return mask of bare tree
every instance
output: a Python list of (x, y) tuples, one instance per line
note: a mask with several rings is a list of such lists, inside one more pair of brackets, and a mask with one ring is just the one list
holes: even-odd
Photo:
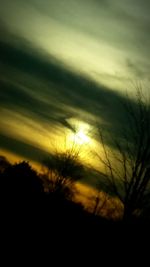
[(150, 188), (150, 103), (145, 97), (142, 92), (140, 85), (135, 92), (137, 92), (135, 101), (127, 96), (124, 106), (125, 114), (128, 124), (122, 125), (121, 134), (121, 138), (116, 139), (112, 135), (111, 138), (112, 143), (115, 149), (111, 149), (106, 145), (104, 132), (99, 128), (99, 134), (100, 140), (103, 150), (103, 156), (97, 153), (98, 157), (103, 164), (105, 168), (105, 173), (111, 189), (114, 195), (118, 197), (123, 204), (124, 208), (123, 220), (129, 220), (135, 216), (140, 216), (145, 213), (149, 204)]
[(84, 167), (82, 163), (79, 158), (80, 149), (75, 147), (73, 144), (72, 147), (64, 152), (60, 152), (56, 151), (56, 153), (51, 156), (46, 160), (45, 159), (44, 164), (46, 167), (46, 173), (45, 177), (47, 177), (47, 184), (50, 192), (54, 192), (56, 196), (56, 194), (60, 196), (62, 195), (68, 198), (72, 198), (75, 191), (75, 182), (79, 180), (83, 177), (84, 169)]

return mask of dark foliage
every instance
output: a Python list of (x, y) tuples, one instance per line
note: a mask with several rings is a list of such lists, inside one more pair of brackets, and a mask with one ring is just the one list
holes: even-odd
[(66, 150), (66, 151), (62, 153), (58, 153), (58, 152), (54, 155), (46, 159), (43, 163), (45, 167), (45, 174), (43, 177), (45, 182), (47, 186), (48, 191), (54, 194), (58, 197), (64, 197), (68, 199), (72, 199), (75, 192), (76, 191), (75, 186), (75, 182), (80, 180), (83, 178), (84, 174), (84, 167), (82, 163), (80, 162), (79, 157), (79, 151), (77, 150), (72, 149), (70, 150)]
[(9, 195), (17, 197), (18, 196), (31, 196), (37, 194), (39, 194), (43, 192), (43, 187), (42, 182), (38, 176), (35, 170), (32, 169), (28, 162), (23, 161), (23, 162), (18, 163), (13, 165), (8, 164), (1, 174), (1, 189), (3, 193), (5, 196)]

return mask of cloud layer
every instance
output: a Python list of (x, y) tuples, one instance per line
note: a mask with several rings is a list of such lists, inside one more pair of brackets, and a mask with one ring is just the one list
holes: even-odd
[(26, 157), (26, 147), (30, 153), (30, 157), (34, 160), (38, 160), (36, 149), (42, 153), (47, 153), (45, 138), (53, 138), (65, 129), (74, 132), (74, 126), (70, 123), (70, 119), (86, 122), (94, 128), (95, 121), (100, 121), (107, 131), (119, 137), (119, 132), (121, 125), (127, 123), (121, 104), (124, 99), (122, 88), (126, 88), (131, 80), (140, 80), (149, 85), (149, 71), (150, 21), (149, 14), (150, 6), (149, 1), (129, 0), (122, 2), (118, 0), (108, 1), (88, 0), (72, 1), (62, 0), (48, 1), (32, 0), (28, 1), (22, 0), (0, 0), (0, 19), (1, 23), (0, 30), (0, 96), (1, 128), (0, 132), (1, 148), (9, 150)]

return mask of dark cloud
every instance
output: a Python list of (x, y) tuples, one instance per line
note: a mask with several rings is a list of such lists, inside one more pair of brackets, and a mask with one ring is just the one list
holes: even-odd
[(50, 154), (41, 149), (38, 148), (33, 145), (29, 144), (26, 142), (19, 140), (18, 139), (5, 134), (0, 133), (0, 140), (1, 148), (12, 152), (26, 159), (41, 163), (45, 157), (46, 158), (50, 156)]
[[(46, 55), (38, 54), (32, 47), (21, 50), (21, 48), (7, 43), (2, 42), (0, 43), (1, 63), (2, 63), (1, 67), (8, 69), (8, 73), (14, 69), (14, 82), (6, 78), (0, 81), (2, 90), (1, 91), (1, 106), (13, 109), (31, 114), (31, 116), (37, 116), (41, 120), (49, 122), (54, 121), (59, 122), (66, 126), (67, 126), (67, 119), (73, 117), (82, 118), (82, 113), (77, 110), (82, 110), (95, 116), (99, 116), (106, 121), (114, 122), (117, 111), (116, 104), (119, 103), (122, 96), (115, 92), (97, 84), (93, 81), (76, 73), (74, 73), (66, 68), (66, 66), (50, 57), (46, 60)], [(29, 80), (21, 81), (19, 78), (20, 72), (24, 74), (28, 74)], [(31, 76), (35, 78), (35, 80), (33, 84)], [(41, 87), (37, 86), (40, 79)], [(73, 111), (69, 111), (69, 107), (71, 107)]]
[[(102, 127), (105, 127), (105, 130), (116, 137), (120, 138), (120, 133), (123, 125), (127, 124), (127, 119), (124, 115), (122, 103), (126, 101), (122, 94), (116, 91), (111, 90), (95, 82), (86, 76), (81, 75), (80, 73), (69, 69), (66, 65), (47, 54), (43, 51), (33, 46), (33, 45), (18, 37), (10, 35), (14, 42), (12, 42), (8, 37), (0, 41), (0, 66), (1, 70), (0, 79), (0, 102), (1, 110), (6, 109), (15, 112), (31, 119), (40, 125), (44, 125), (44, 128), (51, 126), (51, 130), (53, 133), (55, 127), (62, 129), (62, 126), (73, 131), (75, 131), (74, 127), (69, 123), (69, 118), (75, 118), (78, 120), (82, 120), (94, 126), (95, 121), (100, 122)], [(10, 142), (4, 141), (1, 147), (8, 149)], [(14, 146), (10, 146), (9, 150), (15, 149)], [(111, 144), (110, 140), (106, 140), (110, 146)], [(12, 130), (8, 129), (10, 136)], [(4, 140), (4, 130), (3, 132), (3, 142)], [(31, 129), (35, 126), (30, 125)], [(31, 153), (32, 145), (29, 150)], [(17, 135), (15, 141), (17, 143)], [(33, 155), (35, 150), (33, 147)], [(6, 131), (6, 137), (8, 134)]]

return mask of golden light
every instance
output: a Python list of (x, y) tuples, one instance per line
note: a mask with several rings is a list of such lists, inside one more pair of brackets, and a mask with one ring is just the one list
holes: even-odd
[(86, 133), (86, 131), (85, 133), (82, 129), (78, 131), (75, 135), (74, 139), (75, 143), (76, 143), (80, 145), (87, 143), (91, 140), (90, 139)]
[(90, 129), (90, 125), (82, 121), (78, 121), (74, 119), (73, 118), (70, 122), (73, 127), (75, 128), (75, 132), (70, 132), (68, 137), (70, 138), (68, 139), (76, 145), (80, 145), (89, 144), (91, 143), (91, 139), (89, 135)]

